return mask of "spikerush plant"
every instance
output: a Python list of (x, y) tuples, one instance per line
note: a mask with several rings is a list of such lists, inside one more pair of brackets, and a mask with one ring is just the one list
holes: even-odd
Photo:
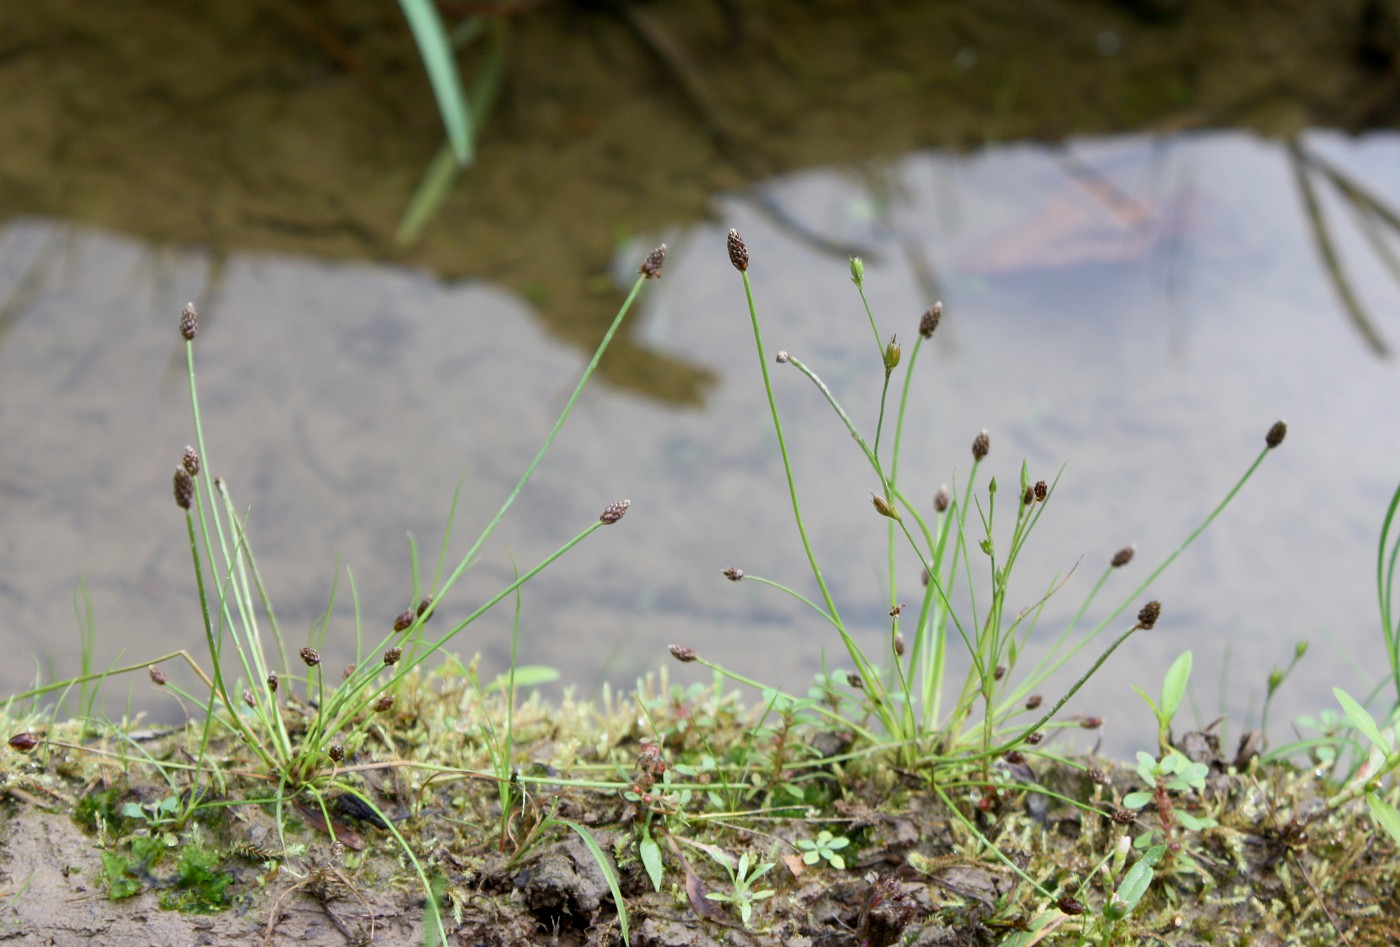
[[(871, 507), (887, 524), (884, 560), (887, 566), (890, 633), (879, 653), (868, 653), (851, 633), (830, 590), (808, 532), (774, 392), (774, 385), (749, 272), (749, 250), (737, 231), (731, 230), (726, 241), (730, 262), (741, 275), (763, 381), (796, 526), (818, 594), (814, 599), (778, 581), (726, 568), (725, 577), (773, 586), (811, 608), (836, 632), (854, 669), (846, 674), (847, 692), (815, 700), (784, 699), (890, 747), (900, 764), (979, 762), (985, 777), (994, 758), (1020, 745), (1050, 725), (1056, 713), (1130, 636), (1155, 625), (1161, 605), (1150, 601), (1060, 698), (1026, 724), (1016, 718), (1042, 706), (1036, 689), (1046, 678), (1098, 638), (1214, 520), (1287, 432), (1281, 420), (1268, 429), (1264, 449), (1211, 513), (1137, 587), (1071, 647), (1069, 639), (1114, 570), (1124, 567), (1134, 557), (1130, 546), (1115, 555), (1046, 656), (1025, 674), (1016, 674), (1018, 659), (1049, 598), (1064, 583), (1059, 579), (1027, 608), (1017, 613), (1008, 607), (1009, 579), (1059, 481), (1033, 480), (1023, 462), (1015, 491), (1000, 490), (995, 476), (976, 492), (992, 443), (983, 429), (972, 441), (972, 464), (964, 484), (937, 490), (931, 515), (901, 485), (899, 456), (914, 367), (923, 345), (932, 339), (944, 314), (941, 302), (925, 311), (906, 363), (898, 339), (882, 334), (865, 293), (863, 262), (852, 258), (849, 270), (871, 329), (883, 377), (874, 437), (867, 438), (813, 369), (785, 350), (771, 361), (798, 371), (817, 388), (847, 429), (876, 478)], [(896, 590), (900, 548), (908, 550), (922, 568), (926, 586), (910, 629)], [(961, 684), (953, 687), (946, 674), (950, 643), (965, 648), (971, 667)], [(975, 592), (968, 615), (956, 608), (953, 596), (960, 580)], [(686, 660), (697, 660), (745, 684), (762, 685), (686, 650)], [(905, 371), (895, 409), (890, 409), (893, 382), (902, 363)], [(996, 515), (1012, 506), (1009, 537)], [(973, 575), (985, 567), (986, 591), (979, 594)]]
[[(445, 568), (458, 497), (454, 495), (434, 576), (422, 586), (413, 544), (413, 603), (371, 647), (363, 647), (364, 630), (352, 572), (346, 567), (359, 660), (342, 672), (326, 670), (320, 654), (331, 629), (339, 578), (324, 613), (300, 647), (289, 643), (278, 621), (248, 539), (247, 515), (239, 513), (228, 484), (212, 473), (200, 412), (195, 367), (198, 312), (192, 303), (181, 311), (178, 328), (184, 341), (196, 446), (186, 447), (170, 482), (174, 501), (184, 515), (210, 669), (183, 651), (162, 658), (184, 657), (208, 690), (203, 696), (177, 691), (181, 699), (204, 709), (187, 762), (163, 760), (156, 765), (167, 779), (228, 792), (232, 778), (215, 758), (216, 740), (228, 735), (251, 756), (252, 765), (239, 768), (240, 792), (249, 785), (266, 787), (244, 799), (275, 807), (280, 832), (294, 802), (336, 837), (331, 801), (339, 795), (352, 798), (356, 814), (385, 830), (401, 849), (427, 894), (428, 937), (445, 944), (446, 932), (426, 867), (362, 782), (363, 774), (378, 768), (409, 766), (461, 777), (461, 771), (410, 760), (355, 764), (355, 752), (372, 737), (391, 745), (382, 735), (395, 728), (404, 684), (477, 619), (601, 528), (617, 523), (630, 507), (627, 499), (605, 505), (599, 517), (533, 566), (518, 570), (513, 580), (435, 637), (426, 627), (508, 511), (554, 441), (646, 281), (661, 276), (665, 245), (648, 254), (632, 287), (547, 437), (504, 501), (453, 568)], [(493, 771), (465, 775), (499, 782), (506, 821), (520, 779), (512, 772), (515, 651), (513, 647), (504, 725), (486, 734)], [(16, 696), (21, 701), (140, 667), (149, 667), (153, 683), (169, 686), (164, 673), (152, 661), (65, 681)], [(31, 731), (11, 737), (10, 747), (26, 752), (49, 742)], [(205, 788), (175, 794), (186, 811), (206, 798)], [(550, 825), (580, 831), (565, 820), (555, 819)]]

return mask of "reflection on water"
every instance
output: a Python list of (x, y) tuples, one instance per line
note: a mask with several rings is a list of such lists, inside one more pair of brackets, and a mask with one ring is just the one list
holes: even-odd
[[(1196, 651), (1194, 706), (1202, 723), (1225, 711), (1235, 727), (1260, 703), (1266, 673), (1306, 637), (1315, 647), (1276, 701), (1275, 721), (1329, 703), (1331, 684), (1357, 685), (1352, 668), (1377, 666), (1373, 549), (1387, 498), (1400, 474), (1395, 365), (1375, 352), (1400, 340), (1394, 234), (1383, 211), (1364, 212), (1339, 182), (1353, 181), (1376, 209), (1400, 205), (1400, 136), (1305, 137), (1299, 150), (1232, 133), (1168, 139), (1129, 138), (991, 149), (968, 156), (921, 153), (865, 172), (811, 171), (770, 182), (761, 201), (720, 199), (715, 224), (665, 235), (674, 251), (638, 318), (638, 343), (715, 374), (703, 410), (679, 408), (611, 386), (588, 391), (556, 447), (442, 615), (459, 616), (623, 496), (633, 501), (626, 520), (594, 537), (528, 586), (522, 613), (523, 661), (555, 665), (584, 688), (654, 668), (675, 641), (770, 682), (801, 688), (825, 659), (840, 667), (839, 641), (809, 612), (757, 585), (725, 583), (719, 571), (730, 564), (807, 589), (809, 581), (785, 496), (738, 280), (723, 251), (725, 229), (743, 231), (769, 346), (802, 356), (867, 431), (877, 415), (881, 362), (837, 245), (868, 248), (866, 281), (882, 330), (912, 341), (918, 316), (936, 295), (946, 302), (945, 322), (919, 365), (901, 463), (908, 493), (928, 495), (968, 470), (971, 437), (984, 426), (993, 434), (987, 470), (1012, 483), (1025, 456), (1034, 479), (1066, 471), (1026, 555), (1014, 605), (1032, 605), (1056, 575), (1079, 567), (1046, 611), (1031, 652), (1067, 621), (1109, 554), (1136, 542), (1140, 576), (1185, 537), (1253, 458), (1271, 421), (1288, 418), (1290, 437), (1217, 524), (1159, 583), (1164, 619), (1126, 648), (1068, 709), (1108, 717), (1107, 745), (1123, 752), (1141, 745), (1151, 720), (1127, 685), (1156, 690), (1162, 670), (1185, 647)], [(99, 664), (203, 645), (180, 517), (169, 497), (169, 475), (191, 433), (174, 321), (188, 297), (206, 314), (197, 352), (210, 462), (251, 514), (251, 536), (284, 629), (297, 642), (324, 610), (338, 556), (353, 572), (368, 647), (410, 601), (408, 531), (417, 537), (429, 570), (455, 484), (463, 483), (453, 554), (466, 549), (544, 437), (583, 363), (577, 352), (540, 335), (523, 302), (481, 283), (444, 284), (407, 270), (246, 255), (226, 260), (209, 299), (210, 259), (32, 220), (0, 229), (0, 627), (13, 653), (42, 652), (62, 675), (78, 665), (71, 591), (82, 574), (95, 602)], [(872, 479), (837, 420), (796, 371), (774, 375), (814, 544), (846, 620), (876, 641), (886, 627), (881, 522), (869, 509)], [(499, 668), (508, 652), (509, 614), (472, 626), (459, 645)], [(326, 661), (354, 661), (355, 617), (343, 581)], [(10, 660), (0, 690), (25, 687), (32, 670)], [(905, 563), (901, 600), (917, 600), (918, 568)], [(615, 265), (629, 275), (647, 248), (639, 244)]]

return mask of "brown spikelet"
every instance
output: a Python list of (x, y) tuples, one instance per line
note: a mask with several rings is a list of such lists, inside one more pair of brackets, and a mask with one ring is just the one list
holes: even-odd
[(275, 693), (278, 689), (280, 681), (279, 675), (274, 671), (268, 673), (266, 680), (267, 687), (270, 693)]
[(1122, 548), (1115, 553), (1111, 560), (1110, 564), (1112, 568), (1121, 568), (1131, 561), (1135, 553), (1135, 546), (1130, 545)]
[(693, 648), (674, 644), (669, 646), (669, 650), (672, 656), (681, 663), (689, 663), (697, 660), (697, 654)]
[(417, 608), (417, 613), (420, 617), (424, 616), (424, 623), (426, 623), (432, 616), (429, 610), (432, 606), (434, 602), (434, 597), (430, 595), (426, 595), (420, 602)]
[(343, 761), (345, 754), (343, 746), (339, 744), (331, 744), (327, 749), (327, 755), (332, 761), (338, 763)]
[(925, 311), (920, 320), (918, 331), (921, 336), (926, 339), (931, 338), (938, 326), (942, 315), (942, 305), (941, 300)]
[(1046, 482), (1042, 480), (1036, 482), (1034, 486), (1034, 495), (1037, 502), (1042, 502), (1048, 497), (1048, 486)]
[(891, 505), (884, 497), (877, 494), (872, 493), (871, 496), (873, 506), (880, 515), (898, 521), (903, 521), (896, 508)]
[(599, 519), (604, 525), (610, 525), (614, 524), (622, 518), (630, 506), (630, 500), (625, 499), (612, 503), (605, 507)]
[(299, 652), (299, 656), (308, 667), (313, 667), (320, 664), (321, 658), (317, 650), (309, 646), (303, 646)]
[(972, 447), (972, 454), (975, 462), (979, 462), (985, 458), (989, 453), (990, 443), (989, 433), (986, 429), (982, 429), (975, 438)]
[(182, 458), (182, 467), (193, 477), (198, 476), (201, 468), (200, 458), (198, 454), (192, 446), (187, 446), (184, 451)]
[(393, 624), (393, 628), (395, 632), (402, 632), (411, 626), (416, 617), (416, 612), (410, 609), (404, 611), (397, 616)]
[(176, 504), (182, 509), (186, 510), (190, 509), (194, 493), (194, 483), (192, 478), (184, 467), (176, 468), (173, 478), (173, 493)]
[(661, 278), (667, 247), (664, 243), (654, 249), (648, 254), (639, 268), (639, 272), (647, 279), (657, 279)]
[(736, 229), (730, 229), (727, 236), (727, 246), (730, 262), (736, 269), (742, 272), (747, 270), (749, 263), (749, 255), (744, 241)]
[(8, 742), (10, 747), (20, 752), (28, 752), (32, 750), (42, 742), (38, 736), (32, 732), (27, 731), (16, 734), (9, 738)]
[(402, 653), (401, 649), (396, 646), (385, 651), (383, 655), (383, 661), (386, 666), (393, 666), (399, 661)]
[(374, 708), (376, 712), (381, 713), (388, 712), (394, 706), (395, 700), (394, 695), (384, 695), (377, 700)]
[(1154, 626), (1160, 615), (1161, 607), (1160, 602), (1153, 600), (1143, 607), (1138, 616), (1138, 626), (1145, 630), (1151, 630)]
[(1082, 729), (1092, 730), (1100, 728), (1104, 722), (1103, 718), (1095, 716), (1089, 716), (1084, 718), (1079, 722)]
[(1043, 700), (1043, 696), (1039, 694), (1034, 694), (1027, 698), (1025, 705), (1027, 710), (1034, 710), (1041, 706)]
[(951, 500), (951, 496), (949, 488), (946, 484), (941, 485), (934, 498), (934, 505), (935, 511), (941, 513), (947, 511), (950, 505)]
[(198, 314), (194, 305), (191, 301), (185, 305), (181, 312), (179, 322), (179, 330), (182, 337), (188, 341), (193, 341), (197, 335), (198, 327)]
[(734, 567), (726, 567), (723, 571), (723, 575), (732, 582), (737, 582), (743, 579), (745, 573), (740, 568)]
[(1287, 425), (1282, 419), (1274, 423), (1269, 429), (1266, 435), (1266, 446), (1270, 449), (1277, 448), (1283, 441), (1287, 432)]
[(152, 666), (148, 671), (151, 681), (158, 686), (163, 686), (168, 682), (168, 678), (164, 671), (158, 667)]

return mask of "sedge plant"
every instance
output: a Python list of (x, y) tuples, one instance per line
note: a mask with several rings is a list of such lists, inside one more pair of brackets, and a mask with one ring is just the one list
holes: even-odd
[[(849, 272), (872, 332), (882, 383), (873, 437), (864, 434), (815, 370), (784, 350), (769, 358), (749, 271), (749, 250), (737, 230), (728, 233), (728, 259), (741, 276), (759, 364), (796, 527), (817, 593), (811, 597), (781, 582), (727, 568), (726, 577), (774, 586), (810, 608), (836, 633), (853, 668), (845, 677), (846, 694), (801, 704), (817, 714), (847, 718), (842, 724), (885, 744), (904, 765), (925, 761), (980, 761), (985, 775), (991, 759), (1037, 736), (1069, 699), (1129, 636), (1154, 626), (1161, 606), (1153, 601), (1141, 607), (1136, 621), (1127, 621), (1064, 695), (1041, 711), (1037, 685), (1106, 632), (1161, 573), (1216, 519), (1287, 431), (1281, 420), (1270, 427), (1259, 455), (1206, 518), (1093, 628), (1072, 642), (1073, 633), (1112, 573), (1133, 559), (1131, 546), (1117, 553), (1044, 658), (1028, 671), (1016, 675), (1017, 660), (1049, 599), (1068, 578), (1058, 579), (1027, 608), (1014, 611), (1009, 602), (1012, 574), (1059, 481), (1032, 480), (1025, 463), (1011, 489), (981, 471), (990, 451), (990, 434), (984, 430), (972, 440), (972, 465), (962, 485), (938, 489), (931, 511), (913, 499), (900, 474), (900, 452), (915, 365), (922, 348), (933, 338), (944, 313), (940, 302), (924, 312), (907, 361), (897, 337), (881, 332), (865, 292), (863, 262), (851, 259)], [(857, 639), (835, 601), (808, 530), (776, 398), (771, 363), (803, 374), (838, 416), (873, 473), (872, 509), (885, 520), (890, 629), (877, 652), (868, 651)], [(895, 593), (900, 558), (910, 552), (924, 571), (924, 593), (916, 608), (906, 608)], [(971, 662), (961, 683), (948, 681), (948, 660), (953, 647), (961, 647)], [(977, 593), (979, 580), (986, 592), (972, 595), (970, 608), (957, 603), (961, 584)], [(738, 681), (758, 685), (742, 675), (703, 661)], [(860, 720), (838, 708), (854, 700)], [(1036, 712), (1028, 723), (1016, 720), (1029, 709)], [(700, 660), (690, 648), (680, 660)]]
[[(203, 718), (191, 728), (197, 736), (185, 762), (161, 762), (163, 774), (182, 773), (192, 787), (170, 796), (192, 807), (208, 797), (205, 783), (225, 794), (233, 777), (214, 759), (226, 735), (245, 748), (253, 763), (240, 768), (236, 777), (267, 788), (244, 799), (274, 807), (280, 832), (293, 802), (336, 835), (331, 803), (337, 796), (349, 796), (355, 811), (390, 834), (428, 894), (425, 936), (440, 944), (448, 939), (427, 868), (362, 783), (362, 774), (378, 767), (410, 765), (440, 774), (445, 767), (411, 761), (355, 764), (356, 750), (394, 726), (396, 700), (405, 681), (494, 605), (519, 592), (527, 582), (601, 528), (618, 522), (629, 508), (627, 499), (606, 505), (598, 518), (534, 565), (516, 570), (515, 579), (435, 636), (425, 627), (500, 523), (554, 441), (646, 281), (661, 276), (665, 245), (648, 254), (632, 287), (541, 447), (490, 520), (452, 570), (443, 568), (457, 505), (455, 494), (436, 573), (428, 590), (415, 588), (416, 605), (402, 613), (362, 660), (332, 677), (322, 663), (320, 649), (330, 631), (336, 588), (323, 618), (315, 624), (293, 658), (249, 544), (247, 516), (239, 513), (227, 482), (213, 476), (200, 413), (195, 368), (198, 314), (192, 303), (180, 313), (196, 447), (187, 447), (171, 480), (175, 502), (184, 514), (209, 663), (207, 672), (189, 653), (179, 651), (208, 689), (203, 697), (181, 692), (181, 700), (202, 704)], [(494, 771), (467, 775), (502, 783), (502, 803), (509, 808), (515, 784), (529, 781), (511, 774), (512, 719), (508, 710), (503, 730), (487, 734)], [(166, 685), (164, 672), (150, 662), (68, 680), (18, 697), (31, 697), (138, 667), (150, 667), (153, 682)], [(12, 737), (10, 746), (23, 752), (48, 742), (31, 732)], [(347, 583), (355, 608), (356, 641), (363, 635), (353, 577), (347, 567)], [(516, 680), (506, 677), (507, 706), (513, 706)], [(585, 834), (565, 819), (550, 824)]]

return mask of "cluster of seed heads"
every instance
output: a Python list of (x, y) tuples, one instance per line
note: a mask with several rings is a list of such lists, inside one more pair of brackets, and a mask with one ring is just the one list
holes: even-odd
[(697, 654), (694, 649), (686, 646), (678, 645), (669, 645), (669, 650), (672, 656), (681, 663), (689, 663), (697, 660)]
[(317, 650), (309, 646), (304, 646), (299, 651), (299, 656), (308, 667), (315, 667), (321, 663), (321, 656)]
[(619, 501), (612, 503), (605, 507), (599, 518), (604, 525), (612, 525), (621, 519), (630, 506), (630, 500), (624, 499)]
[(1043, 502), (1048, 495), (1048, 486), (1045, 481), (1041, 480), (1036, 482), (1033, 486), (1027, 486), (1023, 499), (1024, 505), (1029, 506), (1036, 502)]

